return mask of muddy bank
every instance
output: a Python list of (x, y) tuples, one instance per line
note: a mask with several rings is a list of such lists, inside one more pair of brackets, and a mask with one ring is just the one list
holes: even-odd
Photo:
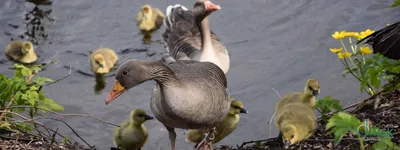
[[(360, 120), (369, 119), (376, 127), (383, 128), (391, 132), (394, 138), (392, 140), (395, 144), (400, 145), (400, 91), (394, 91), (392, 92), (378, 95), (370, 98), (361, 106), (357, 106), (354, 110), (350, 111), (353, 114)], [(355, 135), (351, 134), (346, 134), (338, 145), (334, 145), (333, 135), (325, 133), (325, 127), (326, 123), (319, 119), (317, 123), (318, 123), (318, 127), (313, 136), (299, 144), (292, 145), (287, 149), (298, 149), (300, 146), (302, 150), (332, 150), (330, 149), (339, 150), (360, 150), (360, 145)], [(270, 139), (246, 142), (238, 144), (238, 146), (232, 146), (229, 148), (223, 146), (216, 149), (220, 150), (271, 150), (282, 149), (280, 144), (281, 140), (276, 137)], [(375, 137), (365, 139), (365, 143), (366, 149), (370, 148), (370, 147), (379, 140)]]

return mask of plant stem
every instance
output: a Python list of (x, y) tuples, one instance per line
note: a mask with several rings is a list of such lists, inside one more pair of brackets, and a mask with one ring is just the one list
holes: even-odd
[(352, 50), (354, 54), (356, 54), (356, 50), (354, 45), (352, 43), (351, 37), (349, 37), (349, 42)]
[[(343, 62), (341, 59), (342, 64), (344, 61), (344, 64), (348, 69), (351, 74), (360, 82), (362, 82), (362, 80), (357, 76), (356, 76), (349, 66), (345, 58)], [(363, 88), (366, 92), (367, 90), (367, 92), (369, 95), (373, 95), (373, 93), (370, 93), (365, 87)], [(371, 87), (367, 81), (367, 85), (370, 89)], [(361, 67), (359, 67), (361, 72), (362, 72)]]
[[(348, 52), (346, 46), (344, 44), (343, 40), (341, 38), (340, 41), (342, 45), (346, 52)], [(353, 66), (354, 66), (354, 63), (352, 59), (351, 58), (350, 56), (349, 58), (350, 60)]]
[(364, 150), (364, 147), (363, 138), (359, 137), (358, 140), (359, 138), (360, 145), (360, 149), (363, 150)]

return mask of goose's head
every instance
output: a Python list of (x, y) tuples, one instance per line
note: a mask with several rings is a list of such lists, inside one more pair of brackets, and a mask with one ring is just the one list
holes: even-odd
[(23, 42), (21, 50), (21, 52), (25, 55), (30, 53), (34, 53), (33, 44), (31, 42), (27, 41)]
[(144, 82), (150, 78), (151, 78), (151, 76), (147, 70), (152, 69), (152, 63), (148, 61), (136, 60), (137, 59), (132, 59), (123, 63), (117, 70), (115, 76), (116, 81), (110, 93), (105, 102), (106, 105), (117, 98), (118, 97), (131, 88)]
[(107, 68), (105, 61), (104, 56), (100, 54), (95, 54), (93, 60), (91, 61), (95, 61), (93, 63), (93, 70), (97, 73), (104, 73), (108, 72), (109, 68)]
[(205, 17), (213, 12), (221, 9), (221, 7), (219, 5), (215, 4), (208, 0), (197, 0), (194, 5), (193, 12), (194, 10), (195, 14), (200, 16), (204, 18)]
[(308, 95), (312, 95), (316, 97), (318, 97), (320, 93), (320, 89), (318, 80), (311, 78), (310, 80), (309, 78), (306, 82), (306, 84), (304, 88), (304, 93)]
[(229, 111), (229, 115), (234, 115), (242, 113), (246, 113), (247, 115), (248, 111), (247, 110), (243, 108), (243, 103), (240, 101), (236, 99), (230, 98), (232, 99), (231, 104), (230, 110)]
[(130, 118), (132, 123), (141, 124), (148, 120), (152, 120), (154, 118), (151, 116), (147, 115), (146, 111), (142, 109), (133, 109), (130, 114)]
[(310, 127), (307, 126), (305, 122), (300, 122), (302, 121), (294, 123), (286, 122), (283, 124), (283, 128), (281, 132), (282, 134), (282, 139), (284, 143), (284, 147), (286, 150), (289, 146), (301, 141), (311, 136), (313, 132)]
[(151, 13), (152, 15), (152, 9), (150, 5), (146, 4), (142, 6), (141, 11), (143, 15), (143, 20), (151, 19), (150, 18)]

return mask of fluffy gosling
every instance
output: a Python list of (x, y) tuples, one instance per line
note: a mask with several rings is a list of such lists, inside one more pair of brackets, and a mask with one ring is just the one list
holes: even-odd
[(291, 92), (283, 96), (281, 100), (278, 102), (277, 107), (280, 108), (287, 103), (300, 102), (307, 105), (313, 108), (315, 108), (314, 107), (316, 103), (316, 97), (318, 97), (320, 93), (319, 83), (318, 80), (311, 78), (307, 80), (303, 92)]
[(107, 48), (100, 48), (93, 52), (90, 57), (91, 70), (95, 73), (100, 74), (108, 73), (110, 70), (116, 63), (118, 59), (118, 57), (116, 53), (111, 49)]
[(116, 127), (114, 131), (114, 137), (113, 135), (114, 142), (118, 147), (124, 150), (142, 149), (141, 148), (145, 143), (147, 139), (148, 135), (147, 128), (142, 124), (146, 121), (154, 118), (148, 115), (147, 115), (145, 110), (141, 109), (133, 109), (130, 114), (130, 119), (125, 121), (119, 125), (122, 127)]
[(27, 64), (35, 62), (37, 59), (38, 58), (33, 47), (33, 44), (29, 41), (11, 41), (8, 45), (5, 51), (6, 55), (15, 61), (20, 63), (24, 63)]
[(160, 27), (163, 23), (163, 22), (165, 15), (157, 8), (152, 8), (150, 5), (146, 4), (142, 6), (141, 12), (138, 13), (137, 16), (136, 20), (138, 28), (139, 28), (143, 35), (144, 35), (147, 37), (151, 36), (151, 32), (152, 32), (160, 28)]
[(283, 138), (282, 139), (284, 144), (284, 148), (287, 149), (291, 145), (309, 138), (314, 132), (316, 128), (316, 117), (313, 109), (306, 105), (302, 103), (289, 103), (280, 108), (281, 109), (276, 108), (275, 113), (275, 123), (281, 132), (279, 136)]
[[(228, 114), (227, 115), (222, 122), (219, 123), (216, 127), (215, 134), (215, 138), (211, 141), (213, 145), (214, 144), (222, 140), (223, 139), (235, 130), (238, 122), (239, 122), (240, 118), (239, 114), (242, 113), (248, 113), (248, 111), (243, 108), (243, 106), (242, 102), (236, 99), (230, 97), (231, 101), (231, 107)], [(190, 130), (186, 133), (185, 138), (187, 142), (189, 141), (196, 144), (195, 148), (203, 139), (204, 139), (206, 131), (204, 130)]]

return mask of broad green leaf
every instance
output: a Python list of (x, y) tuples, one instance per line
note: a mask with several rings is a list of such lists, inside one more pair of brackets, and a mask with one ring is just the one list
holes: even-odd
[(395, 0), (391, 6), (389, 7), (396, 7), (400, 5), (400, 0)]
[(375, 89), (378, 89), (380, 86), (380, 78), (379, 80), (378, 76), (370, 76), (370, 81), (372, 85), (372, 87), (373, 85)]
[(41, 65), (36, 65), (34, 66), (33, 66), (29, 69), (36, 71), (41, 71)]
[(38, 107), (40, 110), (41, 111), (44, 113), (47, 113), (45, 112), (52, 110), (46, 105), (39, 105)]
[(32, 75), (32, 71), (27, 68), (23, 68), (21, 71), (22, 75), (26, 77), (28, 77)]
[(29, 93), (29, 97), (28, 101), (31, 105), (35, 105), (35, 101), (37, 101), (39, 96), (37, 92), (36, 91), (32, 91)]
[(30, 90), (35, 91), (37, 91), (39, 88), (36, 86), (34, 85), (30, 87)]

